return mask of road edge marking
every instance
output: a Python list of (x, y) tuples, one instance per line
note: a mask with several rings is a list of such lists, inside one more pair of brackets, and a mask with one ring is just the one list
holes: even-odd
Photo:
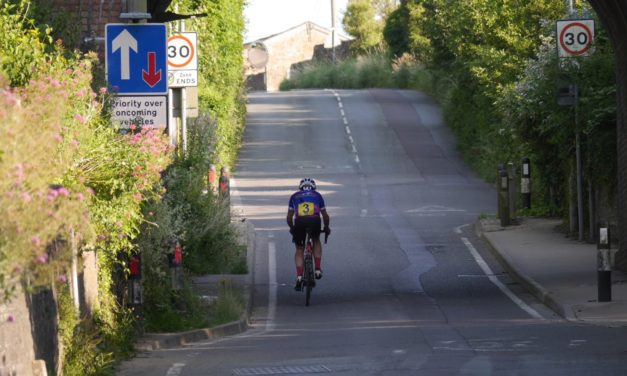
[(503, 292), (506, 296), (527, 313), (534, 318), (541, 320), (545, 320), (546, 319), (534, 309), (518, 297), (499, 280), (494, 274), (490, 267), (472, 244), (467, 238), (463, 237), (461, 239), (477, 263), (489, 280)]

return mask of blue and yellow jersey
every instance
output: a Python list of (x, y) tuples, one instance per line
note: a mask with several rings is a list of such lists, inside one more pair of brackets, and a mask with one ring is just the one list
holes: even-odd
[(322, 209), (325, 209), (325, 204), (322, 195), (315, 191), (298, 191), (291, 196), (289, 201), (288, 208), (294, 210), (295, 216), (298, 217), (302, 217), (319, 216)]

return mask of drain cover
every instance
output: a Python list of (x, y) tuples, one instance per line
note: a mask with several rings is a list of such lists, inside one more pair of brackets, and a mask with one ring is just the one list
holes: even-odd
[(278, 375), (301, 374), (325, 373), (329, 373), (332, 371), (325, 366), (320, 365), (316, 366), (291, 366), (271, 367), (249, 368), (241, 368), (233, 370), (233, 375), (239, 375), (237, 376), (248, 375)]

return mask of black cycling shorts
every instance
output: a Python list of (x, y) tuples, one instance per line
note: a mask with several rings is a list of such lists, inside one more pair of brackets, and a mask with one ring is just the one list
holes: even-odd
[(293, 237), (293, 242), (300, 246), (304, 246), (305, 244), (306, 232), (309, 230), (310, 235), (313, 240), (318, 240), (321, 232), (321, 218), (318, 216), (313, 216), (309, 217), (297, 217), (295, 221)]

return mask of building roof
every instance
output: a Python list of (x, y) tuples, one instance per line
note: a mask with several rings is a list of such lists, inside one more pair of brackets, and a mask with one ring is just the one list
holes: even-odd
[[(258, 43), (266, 44), (269, 42), (273, 42), (277, 39), (280, 39), (287, 36), (292, 33), (304, 27), (308, 27), (314, 29), (316, 29), (321, 32), (331, 34), (331, 29), (326, 28), (315, 23), (310, 21), (306, 21), (306, 22), (299, 24), (281, 32), (277, 33), (264, 37), (251, 41), (245, 43), (244, 45), (247, 46)], [(336, 37), (339, 43), (345, 41), (353, 39), (341, 33), (336, 33)]]

